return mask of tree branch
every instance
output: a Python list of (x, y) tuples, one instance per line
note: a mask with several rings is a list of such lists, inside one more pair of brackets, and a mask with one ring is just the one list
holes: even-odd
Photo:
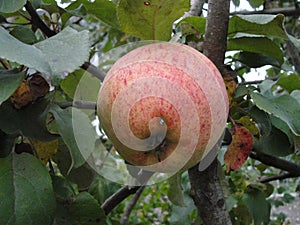
[(101, 207), (104, 211), (106, 215), (110, 213), (115, 207), (125, 199), (132, 194), (136, 193), (139, 189), (140, 188), (139, 186), (133, 187), (124, 186), (108, 198), (105, 201), (101, 206)]
[(199, 172), (197, 165), (189, 170), (189, 175), (191, 186), (191, 191), (190, 193), (198, 210), (199, 214), (205, 225), (228, 225), (232, 224), (228, 213), (226, 209), (224, 196), (223, 195), (223, 191), (220, 182), (218, 174), (218, 161), (216, 158), (211, 165), (203, 172)]
[[(37, 13), (30, 1), (27, 1), (25, 5), (25, 8), (31, 17), (31, 21), (34, 26), (40, 29), (43, 33), (45, 35), (48, 37), (51, 37), (57, 34), (57, 33), (49, 28), (43, 21)], [(102, 81), (105, 79), (103, 78), (107, 75), (102, 71), (101, 71), (95, 66), (89, 62), (85, 62), (81, 67), (83, 69), (87, 71)]]
[(237, 14), (245, 15), (262, 14), (274, 14), (274, 15), (278, 14), (282, 14), (286, 16), (299, 16), (300, 14), (300, 10), (299, 8), (291, 7), (286, 7), (284, 8), (271, 8), (263, 10), (257, 11), (239, 11), (231, 13), (231, 15), (239, 15)]
[(282, 173), (284, 174), (280, 174), (275, 176), (267, 177), (263, 177), (259, 180), (261, 183), (265, 183), (277, 180), (281, 180), (289, 178), (293, 178), (298, 177), (300, 176), (300, 172), (299, 174), (293, 173)]
[[(205, 225), (232, 225), (230, 217), (225, 205), (225, 201), (222, 188), (218, 175), (218, 162), (216, 157), (212, 164), (205, 170), (200, 172), (198, 165), (188, 170), (191, 186), (191, 195), (198, 210), (198, 212), (202, 219)], [(230, 0), (208, 0), (208, 13), (203, 48), (203, 53), (212, 60), (212, 61), (221, 72), (224, 72), (224, 62), (226, 49), (228, 26)]]
[(205, 35), (203, 49), (203, 54), (210, 58), (220, 71), (222, 71), (224, 66), (224, 62), (226, 49), (228, 29), (229, 13), (230, 0), (208, 0), (208, 11)]
[(122, 225), (126, 225), (128, 221), (130, 214), (136, 204), (142, 193), (145, 187), (146, 186), (141, 186), (137, 191), (134, 196), (128, 204), (124, 211), (124, 213), (121, 220), (120, 224)]
[(265, 164), (282, 170), (287, 171), (293, 174), (298, 174), (300, 177), (300, 165), (291, 162), (274, 156), (259, 152), (251, 152), (250, 157), (259, 161)]
[[(189, 170), (189, 175), (191, 186), (191, 195), (205, 225), (212, 225), (216, 224), (221, 225), (230, 225), (231, 223), (230, 217), (226, 209), (223, 193), (218, 174), (218, 163), (216, 158), (211, 165), (204, 171), (200, 172), (197, 165)], [(203, 51), (206, 56), (212, 60), (212, 61), (221, 72), (224, 70), (224, 62), (226, 49), (230, 0), (208, 0), (208, 12), (205, 37), (203, 47)]]

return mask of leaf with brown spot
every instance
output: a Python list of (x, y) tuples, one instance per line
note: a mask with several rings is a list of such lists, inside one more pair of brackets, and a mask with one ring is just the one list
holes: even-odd
[(45, 96), (49, 91), (50, 87), (48, 83), (43, 76), (42, 76), (38, 73), (34, 73), (28, 80), (28, 82), (33, 98), (34, 101), (38, 98)]
[(253, 139), (251, 134), (249, 130), (246, 128), (242, 126), (237, 125), (233, 127), (232, 127), (230, 131), (233, 137), (232, 141), (227, 150), (224, 156), (224, 161), (227, 168), (227, 173), (231, 170), (236, 170), (240, 169), (247, 159), (253, 147)]

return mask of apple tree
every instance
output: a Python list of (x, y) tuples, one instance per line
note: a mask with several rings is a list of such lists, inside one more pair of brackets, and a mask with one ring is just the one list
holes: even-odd
[[(47, 225), (158, 224), (256, 224), (279, 224), (288, 223), (288, 215), (276, 213), (277, 207), (292, 202), (299, 192), (300, 160), (300, 75), (299, 1), (279, 0), (247, 0), (253, 11), (239, 11), (240, 0), (96, 0), (92, 1), (86, 0), (0, 0), (0, 224), (21, 225)], [(120, 156), (114, 146), (114, 141), (108, 137), (98, 120), (97, 107), (98, 92), (111, 68), (121, 57), (135, 49), (159, 41), (180, 43), (201, 52), (212, 61), (222, 76), (222, 83), (226, 89), (229, 111), (224, 135), (212, 149), (213, 154), (195, 166), (178, 171), (170, 176), (161, 173), (157, 174), (134, 167)], [(158, 161), (162, 160), (158, 154)]]

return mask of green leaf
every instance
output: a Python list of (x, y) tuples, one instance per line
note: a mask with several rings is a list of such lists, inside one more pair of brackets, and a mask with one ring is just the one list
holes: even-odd
[(172, 31), (172, 26), (175, 20), (183, 16), (184, 12), (189, 11), (190, 6), (189, 1), (183, 0), (179, 0), (175, 1), (171, 0), (147, 0), (143, 1), (139, 0), (120, 0), (117, 9), (117, 14), (122, 30), (127, 33), (138, 37), (145, 40), (162, 40), (166, 41), (170, 39)]
[(75, 191), (74, 187), (72, 187), (71, 183), (63, 177), (59, 176), (52, 176), (52, 182), (54, 191), (58, 202), (66, 202), (71, 201), (74, 199), (75, 195)]
[(50, 111), (53, 115), (55, 119), (57, 126), (59, 132), (63, 139), (65, 143), (68, 147), (71, 155), (72, 161), (69, 171), (73, 168), (77, 168), (83, 165), (85, 161), (90, 155), (95, 147), (96, 133), (95, 129), (92, 125), (87, 115), (80, 110), (73, 108), (74, 109), (69, 108), (65, 110), (61, 109), (58, 105), (51, 105)]
[(270, 117), (272, 125), (276, 127), (276, 128), (280, 130), (288, 136), (290, 143), (294, 143), (293, 142), (292, 138), (293, 134), (290, 129), (288, 125), (283, 121), (279, 118), (271, 115)]
[(4, 28), (0, 27), (0, 57), (7, 59), (11, 61), (16, 62), (22, 65), (24, 65), (30, 68), (34, 68), (42, 73), (49, 75), (51, 74), (51, 70), (50, 66), (45, 58), (44, 53), (39, 49), (34, 46), (30, 45), (28, 45), (20, 41), (8, 33)]
[(0, 158), (7, 157), (12, 151), (14, 145), (15, 139), (15, 137), (4, 133), (4, 132), (0, 130)]
[(88, 188), (94, 180), (95, 178), (95, 171), (88, 163), (84, 163), (83, 165), (77, 168), (72, 169), (68, 175), (67, 178), (74, 183), (77, 184), (78, 188), (80, 191), (85, 190), (89, 189)]
[(238, 56), (238, 60), (242, 63), (252, 68), (256, 68), (261, 67), (267, 65), (271, 65), (277, 67), (281, 66), (280, 65), (278, 61), (274, 60), (274, 58), (268, 56), (263, 54), (248, 52), (244, 51), (246, 52), (240, 52)]
[(264, 3), (264, 0), (248, 0), (248, 1), (251, 6), (251, 7), (256, 8), (260, 6)]
[(30, 28), (23, 26), (16, 26), (11, 30), (10, 34), (19, 40), (27, 44), (32, 44), (36, 42), (37, 40), (37, 39), (34, 33)]
[[(87, 15), (86, 9), (83, 4), (80, 4), (76, 9), (73, 5), (72, 3), (71, 5), (66, 8), (66, 11), (70, 14), (66, 17), (69, 18), (73, 15), (80, 17), (86, 16), (86, 13)], [(80, 1), (75, 1), (77, 2), (73, 2), (75, 3), (80, 3)], [(76, 4), (77, 7), (78, 4)]]
[[(171, 216), (169, 220), (170, 224), (171, 225), (177, 225), (190, 224), (194, 224), (191, 220), (191, 215), (193, 211), (197, 211), (196, 210), (194, 203), (192, 199), (189, 195), (185, 193), (184, 195), (185, 205), (187, 206), (182, 207), (174, 204), (170, 207), (172, 207)], [(197, 224), (203, 224), (199, 221), (198, 223), (194, 223)]]
[(300, 39), (298, 39), (290, 35), (288, 35), (289, 40), (292, 42), (299, 52), (300, 52)]
[(235, 50), (240, 50), (254, 53), (258, 53), (266, 55), (273, 58), (273, 59), (277, 60), (280, 65), (283, 63), (283, 54), (279, 46), (277, 45), (272, 41), (268, 38), (262, 37), (241, 37), (239, 38), (229, 39), (227, 45), (227, 49), (228, 51)]
[(86, 71), (79, 69), (81, 70), (77, 70), (72, 73), (69, 74), (66, 78), (61, 81), (60, 86), (62, 89), (68, 96), (69, 97), (73, 99), (77, 88), (78, 84), (80, 81), (85, 72)]
[(171, 202), (175, 205), (179, 206), (184, 207), (186, 206), (184, 201), (183, 190), (181, 184), (181, 173), (176, 173), (176, 174), (169, 178), (168, 181), (170, 186), (168, 192), (168, 197)]
[(289, 95), (291, 96), (298, 101), (299, 105), (300, 103), (300, 90), (295, 90)]
[(55, 208), (55, 199), (50, 176), (46, 169), (37, 158), (31, 155), (26, 153), (19, 154), (21, 155), (12, 154), (6, 158), (0, 158), (0, 205), (0, 224), (15, 225), (22, 225), (26, 224), (31, 225), (48, 225), (52, 224), (52, 220)]
[(77, 185), (76, 186), (79, 191), (83, 190), (87, 190), (91, 183), (94, 181), (95, 177), (95, 172), (94, 168), (92, 169), (90, 165), (94, 166), (94, 163), (90, 157), (88, 160), (88, 162), (86, 162), (81, 166), (77, 168), (70, 168), (72, 164), (72, 160), (71, 156), (70, 151), (66, 145), (64, 144), (62, 140), (59, 141), (59, 146), (58, 150), (53, 159), (56, 163), (59, 169), (61, 174), (69, 181), (74, 182), (72, 183)]
[(281, 86), (283, 88), (289, 92), (291, 92), (298, 89), (299, 91), (300, 87), (300, 79), (299, 75), (295, 74), (291, 74), (291, 75), (283, 77), (280, 77), (276, 83), (276, 84)]
[(116, 10), (116, 4), (109, 0), (99, 0), (91, 2), (90, 1), (82, 0), (76, 0), (78, 1), (72, 3), (71, 5), (66, 8), (67, 12), (74, 14), (78, 16), (78, 12), (93, 15), (105, 23), (115, 28), (120, 28), (119, 22), (116, 15), (117, 15)]
[(55, 220), (55, 225), (102, 225), (106, 224), (106, 217), (103, 211), (98, 203), (95, 198), (87, 192), (80, 192), (76, 197), (75, 201), (68, 205), (58, 204), (56, 213), (57, 213)]
[(257, 15), (236, 15), (230, 18), (229, 23), (228, 31), (228, 35), (231, 37), (238, 33), (243, 33), (261, 35), (276, 37), (287, 39), (288, 37), (285, 31), (283, 24), (284, 20), (284, 16), (282, 14), (274, 15), (268, 15), (261, 14)]
[(11, 96), (18, 87), (22, 81), (25, 77), (25, 72), (20, 72), (17, 70), (0, 70), (0, 91), (1, 89), (0, 96), (0, 105)]
[(190, 16), (185, 18), (179, 22), (178, 26), (180, 26), (184, 35), (196, 34), (197, 35), (201, 34), (203, 35), (205, 33), (206, 19), (202, 17), (196, 16)]
[(106, 0), (98, 0), (91, 3), (91, 2), (84, 1), (82, 2), (86, 8), (87, 9), (87, 13), (90, 14), (94, 15), (101, 20), (107, 24), (113, 27), (118, 28), (120, 27), (118, 19), (117, 20), (116, 3), (115, 5), (112, 1)]
[(27, 106), (20, 110), (15, 109), (12, 104), (8, 101), (4, 102), (0, 107), (0, 129), (4, 131), (5, 133), (10, 134), (21, 133), (25, 136), (30, 138), (37, 139), (43, 141), (50, 141), (56, 139), (58, 136), (49, 132), (46, 126), (46, 121), (48, 110), (48, 106), (49, 102), (45, 99), (41, 99), (33, 104)]
[(250, 213), (254, 220), (254, 225), (268, 224), (270, 215), (270, 204), (266, 201), (265, 196), (263, 192), (257, 189), (251, 189), (251, 190), (244, 194), (243, 197), (243, 201), (247, 207)]
[(90, 46), (89, 45), (89, 36), (88, 31), (84, 30), (84, 31), (79, 32), (69, 27), (68, 27), (56, 35), (43, 41), (36, 44), (34, 46), (39, 49), (44, 53), (44, 57), (49, 64), (54, 74), (59, 74), (63, 72), (72, 72), (84, 63), (88, 59), (89, 55)]
[(288, 136), (280, 130), (273, 126), (271, 131), (269, 135), (262, 136), (260, 139), (255, 141), (254, 146), (255, 151), (256, 151), (276, 156), (286, 156), (291, 154), (295, 151), (294, 150), (291, 144)]
[(25, 5), (26, 1), (27, 0), (8, 0), (10, 1), (4, 0), (0, 0), (0, 12), (1, 12), (7, 13), (14, 12), (20, 9)]
[(68, 27), (56, 35), (34, 45), (28, 45), (20, 41), (11, 35), (4, 29), (0, 26), (0, 56), (14, 62), (25, 65), (30, 68), (33, 68), (47, 75), (56, 75), (65, 72), (72, 72), (84, 63), (84, 61), (88, 59), (90, 49), (88, 40), (89, 38), (88, 31), (84, 31), (78, 32), (73, 29)]
[(77, 101), (83, 100), (84, 101), (89, 101), (96, 102), (97, 100), (98, 93), (100, 86), (100, 80), (84, 70), (80, 69), (75, 71), (67, 76), (66, 78), (61, 81), (60, 86), (65, 93), (71, 98)]
[(119, 190), (121, 185), (117, 183), (111, 181), (101, 176), (98, 176), (96, 180), (90, 185), (88, 192), (95, 197), (100, 204), (102, 204), (108, 197), (112, 195), (118, 190)]
[(248, 113), (253, 120), (254, 120), (258, 127), (262, 136), (266, 136), (269, 135), (272, 129), (272, 125), (270, 121), (269, 115), (265, 112), (261, 110), (260, 110), (255, 106), (251, 108), (251, 109)]
[(288, 95), (284, 95), (277, 97), (272, 98), (264, 96), (258, 93), (252, 93), (251, 96), (258, 108), (281, 119), (282, 120), (287, 124), (295, 135), (300, 136), (300, 105), (297, 100), (292, 97)]

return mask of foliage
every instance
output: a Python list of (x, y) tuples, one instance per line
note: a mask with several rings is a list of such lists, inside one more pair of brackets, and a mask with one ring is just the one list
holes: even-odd
[[(63, 0), (64, 6), (53, 0), (0, 0), (0, 173), (0, 224), (43, 224), (47, 225), (74, 224), (119, 224), (130, 199), (118, 205), (108, 216), (102, 208), (104, 201), (119, 189), (120, 185), (105, 179), (95, 172), (104, 168), (111, 178), (122, 179), (127, 172), (126, 166), (121, 159), (112, 159), (115, 153), (109, 140), (92, 126), (95, 119), (94, 104), (100, 84), (89, 64), (88, 68), (82, 65), (116, 47), (139, 40), (172, 40), (195, 46), (201, 46), (205, 32), (206, 17), (192, 17), (181, 18), (189, 8), (188, 1), (151, 0), (147, 1), (122, 0), (118, 1), (102, 0), (91, 1), (83, 0)], [(279, 157), (296, 166), (300, 164), (300, 78), (290, 50), (287, 46), (288, 41), (297, 47), (298, 57), (300, 44), (297, 18), (278, 15), (232, 15), (229, 22), (226, 63), (234, 70), (229, 77), (224, 76), (230, 100), (230, 121), (227, 127), (240, 127), (247, 130), (247, 137), (234, 138), (233, 144), (225, 143), (219, 155), (227, 208), (234, 224), (282, 224), (285, 218), (282, 214), (271, 218), (270, 208), (291, 202), (294, 197), (289, 193), (299, 191), (299, 171), (294, 171), (279, 164), (268, 165), (263, 159), (245, 159), (254, 152)], [(189, 192), (189, 180), (186, 172), (164, 182), (146, 187), (127, 224), (201, 224)], [(102, 58), (100, 70), (105, 71), (123, 54), (130, 50), (129, 46), (119, 48), (119, 52), (111, 52)], [(233, 163), (239, 161), (241, 145), (251, 146), (254, 141), (252, 152), (243, 153), (243, 167), (240, 162), (226, 169), (223, 157), (229, 144), (230, 157)], [(251, 83), (244, 80), (248, 72), (255, 73), (255, 68), (263, 68), (267, 74), (263, 80)], [(264, 0), (247, 0), (256, 9), (264, 4)], [(282, 181), (277, 177), (288, 172), (293, 178)], [(280, 0), (272, 7), (283, 7), (291, 2)], [(97, 160), (99, 155), (106, 156), (105, 165)], [(117, 167), (122, 167), (122, 173), (115, 172)], [(236, 6), (240, 5), (240, 0), (233, 0)], [(268, 183), (266, 178), (276, 180)], [(273, 197), (281, 193), (280, 199)], [(39, 13), (33, 13), (39, 8)]]

